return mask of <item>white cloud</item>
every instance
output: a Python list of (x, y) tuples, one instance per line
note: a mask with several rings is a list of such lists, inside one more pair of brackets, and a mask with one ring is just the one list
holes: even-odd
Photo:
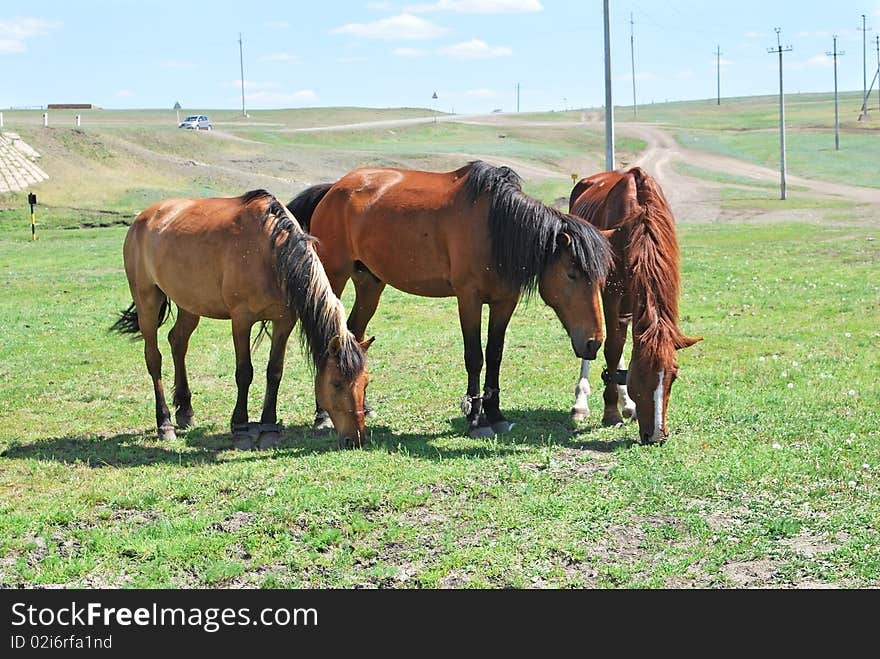
[(298, 56), (283, 52), (280, 53), (276, 53), (265, 55), (260, 58), (261, 61), (288, 62), (294, 63), (300, 61)]
[(534, 12), (544, 10), (540, 0), (439, 0), (430, 4), (415, 5), (407, 9), (417, 12), (440, 11), (448, 11), (471, 14), (489, 14)]
[(382, 1), (380, 2), (368, 2), (366, 6), (368, 9), (375, 10), (390, 10), (392, 7), (392, 3), (387, 1)]
[(19, 40), (0, 39), (0, 54), (8, 54), (25, 52), (26, 48), (23, 42)]
[(288, 29), (290, 26), (289, 22), (285, 21), (267, 21), (265, 24), (267, 27), (277, 29)]
[(131, 90), (123, 89), (124, 90), (117, 91), (115, 95), (118, 97), (134, 97), (135, 93)]
[(420, 57), (428, 55), (428, 51), (420, 49), (413, 48), (401, 47), (402, 48), (397, 48), (392, 51), (392, 55), (403, 57)]
[(465, 95), (470, 97), (479, 98), (493, 98), (497, 97), (497, 92), (493, 90), (484, 88), (482, 89), (474, 89), (465, 91)]
[(18, 53), (25, 52), (27, 48), (25, 42), (33, 37), (46, 36), (52, 31), (58, 29), (62, 26), (62, 22), (30, 18), (23, 18), (11, 20), (0, 20), (0, 54)]
[(251, 105), (272, 106), (276, 107), (291, 104), (313, 104), (318, 103), (319, 99), (318, 95), (312, 90), (302, 90), (290, 93), (261, 91), (253, 93), (246, 93), (246, 99)]
[(675, 73), (673, 77), (680, 79), (688, 79), (693, 78), (695, 74), (692, 70), (683, 70)]
[(833, 66), (833, 60), (831, 57), (824, 55), (818, 55), (806, 60), (793, 60), (787, 65), (793, 70), (799, 70), (797, 71), (812, 69), (816, 69), (820, 68), (825, 69), (829, 68)]
[(764, 33), (752, 31), (749, 31), (744, 34), (745, 38), (752, 39), (763, 38), (767, 35)]
[(341, 56), (343, 57), (338, 57), (336, 61), (340, 63), (351, 63), (368, 61), (368, 58), (364, 56)]
[(512, 49), (505, 47), (490, 47), (484, 41), (477, 39), (473, 39), (469, 41), (456, 44), (440, 49), (438, 53), (457, 59), (465, 60), (484, 59), (512, 55)]
[(412, 15), (404, 13), (396, 16), (367, 23), (350, 23), (331, 30), (330, 34), (347, 34), (365, 38), (391, 40), (420, 40), (437, 38), (447, 32), (446, 28), (438, 26), (428, 21)]

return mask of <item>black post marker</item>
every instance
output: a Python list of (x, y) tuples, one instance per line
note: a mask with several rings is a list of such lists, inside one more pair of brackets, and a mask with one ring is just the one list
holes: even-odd
[(31, 216), (32, 242), (36, 240), (35, 229), (35, 206), (37, 202), (36, 194), (32, 193), (28, 193), (28, 202), (30, 206)]

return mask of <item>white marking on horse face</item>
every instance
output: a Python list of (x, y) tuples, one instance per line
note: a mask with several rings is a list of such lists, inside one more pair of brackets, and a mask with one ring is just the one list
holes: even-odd
[(647, 441), (654, 442), (659, 438), (662, 428), (663, 399), (665, 370), (661, 370), (658, 374), (658, 383), (653, 395), (654, 407), (654, 428), (652, 436)]

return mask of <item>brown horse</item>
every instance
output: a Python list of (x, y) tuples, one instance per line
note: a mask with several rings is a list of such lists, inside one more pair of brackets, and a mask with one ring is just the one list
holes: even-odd
[[(680, 290), (680, 257), (673, 213), (658, 183), (640, 167), (603, 172), (582, 179), (576, 183), (570, 195), (569, 210), (609, 235), (616, 259), (602, 291), (606, 336), (604, 351), (606, 366), (601, 377), (605, 384), (603, 425), (622, 424), (618, 403), (623, 406), (623, 416), (638, 419), (640, 443), (662, 443), (667, 437), (666, 416), (671, 387), (677, 376), (676, 351), (692, 345), (702, 339), (685, 336), (678, 327), (678, 301)], [(589, 392), (589, 362), (583, 360), (572, 415), (577, 420), (589, 415), (587, 399)], [(622, 355), (630, 322), (632, 326), (633, 344), (629, 370)]]
[[(304, 350), (308, 350), (315, 373), (315, 397), (330, 414), (343, 445), (362, 444), (365, 438), (363, 400), (369, 378), (365, 366), (365, 350), (372, 341), (359, 343), (345, 326), (344, 307), (331, 288), (310, 237), (292, 220), (284, 206), (265, 190), (255, 190), (235, 198), (172, 199), (156, 203), (137, 215), (124, 240), (124, 265), (133, 301), (111, 328), (116, 332), (142, 335), (146, 365), (154, 386), (157, 425), (160, 439), (176, 438), (164, 392), (156, 329), (168, 318), (172, 301), (178, 308), (177, 319), (169, 334), (175, 373), (174, 400), (177, 426), (184, 428), (192, 424), (193, 413), (185, 363), (189, 339), (202, 317), (231, 320), (236, 361), (235, 378), (239, 394), (230, 421), (236, 448), (253, 448), (258, 437), (260, 449), (278, 445), (281, 430), (276, 417), (277, 398), (288, 338), (298, 319)], [(248, 423), (247, 396), (253, 377), (250, 347), (251, 327), (260, 321), (259, 338), (272, 323), (270, 354), (266, 373), (267, 383), (260, 423)]]
[[(356, 337), (362, 338), (386, 284), (421, 297), (457, 297), (468, 383), (462, 406), (470, 436), (488, 436), (510, 430), (499, 404), (499, 374), (506, 328), (520, 297), (538, 291), (545, 302), (553, 308), (568, 333), (576, 356), (594, 360), (603, 337), (598, 293), (610, 265), (611, 253), (607, 240), (591, 226), (523, 194), (519, 176), (510, 169), (476, 161), (451, 172), (440, 173), (392, 168), (363, 168), (352, 171), (335, 183), (309, 187), (288, 204), (288, 209), (319, 240), (318, 251), (335, 293), (339, 296), (350, 278), (354, 281), (356, 297), (347, 324)], [(481, 314), (483, 305), (489, 306), (485, 383), (480, 396), (479, 380), (483, 365)], [(319, 402), (315, 425), (323, 423)]]

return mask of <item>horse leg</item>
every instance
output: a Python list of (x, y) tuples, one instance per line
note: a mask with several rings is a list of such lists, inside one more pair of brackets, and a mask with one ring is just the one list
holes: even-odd
[(466, 416), (468, 428), (468, 434), (472, 437), (492, 437), (494, 433), (482, 410), (483, 401), (479, 394), (479, 384), (483, 363), (483, 355), (481, 341), (481, 319), (482, 305), (479, 299), (471, 298), (466, 300), (459, 296), (458, 301), (459, 316), (464, 346), (464, 357), (468, 380), (466, 395), (462, 402), (462, 411)]
[[(386, 285), (365, 268), (356, 268), (352, 278), (355, 288), (355, 300), (347, 321), (347, 327), (354, 335), (357, 341), (362, 342), (365, 338), (366, 327), (376, 311), (380, 297)], [(365, 415), (371, 418), (376, 416), (375, 411), (370, 407), (365, 397), (364, 403)]]
[(590, 360), (582, 359), (581, 364), (580, 373), (578, 382), (575, 388), (575, 401), (570, 412), (571, 418), (575, 421), (579, 421), (588, 418), (590, 412), (588, 398), (591, 393), (591, 388), (588, 380), (591, 362)]
[(188, 428), (192, 423), (194, 414), (191, 403), (191, 392), (188, 383), (185, 360), (190, 338), (201, 318), (178, 307), (178, 315), (177, 320), (168, 335), (168, 340), (171, 346), (175, 372), (175, 384), (173, 402), (176, 410), (175, 417), (176, 423), (179, 428)]
[[(622, 408), (622, 417), (632, 420), (636, 420), (637, 416), (636, 411), (636, 403), (628, 396), (627, 385), (625, 384), (618, 384), (618, 393)], [(618, 366), (618, 370), (627, 370), (627, 364), (623, 355), (621, 355)]]
[(163, 293), (155, 286), (151, 286), (148, 292), (140, 292), (136, 297), (135, 302), (138, 313), (139, 328), (144, 341), (144, 352), (146, 367), (152, 379), (154, 388), (155, 407), (159, 440), (172, 440), (177, 438), (165, 397), (161, 372), (162, 366), (162, 356), (158, 348), (158, 336), (159, 312), (162, 304), (166, 299)]
[(606, 365), (605, 374), (605, 385), (603, 393), (604, 407), (602, 422), (603, 426), (615, 426), (623, 423), (618, 407), (619, 397), (619, 388), (617, 384), (617, 370), (621, 362), (628, 325), (628, 320), (620, 317), (622, 297), (603, 299), (606, 329), (606, 338), (604, 346), (604, 354)]
[(260, 423), (260, 432), (259, 449), (275, 448), (280, 444), (281, 430), (277, 423), (277, 395), (283, 372), (284, 362), (288, 340), (295, 323), (289, 318), (284, 318), (273, 321), (271, 348), (266, 373), (266, 389)]
[(483, 393), (483, 411), (495, 434), (500, 434), (508, 431), (514, 426), (506, 420), (500, 409), (499, 391), (500, 393), (499, 378), (506, 330), (517, 303), (517, 298), (490, 305), (486, 351), (486, 374)]
[(250, 449), (254, 447), (255, 435), (248, 418), (248, 393), (253, 377), (253, 369), (250, 350), (250, 338), (253, 321), (237, 316), (232, 317), (232, 331), (236, 362), (235, 377), (237, 388), (237, 398), (231, 419), (231, 426), (234, 446), (238, 449)]

